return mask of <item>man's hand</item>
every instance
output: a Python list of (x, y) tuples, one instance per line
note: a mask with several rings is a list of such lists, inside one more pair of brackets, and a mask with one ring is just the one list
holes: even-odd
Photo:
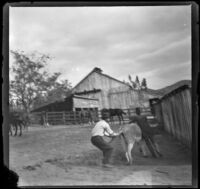
[(113, 133), (113, 135), (114, 137), (119, 136), (122, 132), (122, 130), (117, 133)]
[(107, 137), (111, 137), (111, 138), (115, 137), (119, 135), (118, 133), (114, 133), (110, 135)]

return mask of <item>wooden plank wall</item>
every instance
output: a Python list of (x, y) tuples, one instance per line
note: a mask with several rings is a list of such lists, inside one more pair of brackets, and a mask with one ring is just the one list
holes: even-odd
[(164, 125), (165, 130), (186, 145), (191, 148), (192, 140), (192, 120), (191, 99), (191, 92), (189, 88), (178, 92), (166, 98), (165, 98), (159, 103), (155, 106), (156, 111), (156, 115), (162, 116), (162, 118)]
[(146, 108), (150, 106), (149, 101), (150, 98), (154, 98), (156, 97), (149, 94), (144, 91), (129, 90), (123, 91), (115, 91), (113, 90), (109, 93), (108, 97), (109, 103), (109, 107), (112, 108), (118, 108), (125, 109), (139, 107), (146, 107)]
[(84, 80), (77, 86), (74, 88), (72, 92), (81, 92), (86, 90), (87, 91), (95, 89), (101, 89), (101, 92), (96, 93), (92, 94), (80, 95), (82, 96), (91, 98), (95, 98), (99, 99), (99, 105), (100, 109), (107, 108), (109, 108), (108, 94), (110, 89), (113, 88), (124, 88), (127, 90), (129, 89), (129, 85), (128, 87), (127, 85), (117, 81), (105, 76), (95, 72), (94, 71), (91, 75)]

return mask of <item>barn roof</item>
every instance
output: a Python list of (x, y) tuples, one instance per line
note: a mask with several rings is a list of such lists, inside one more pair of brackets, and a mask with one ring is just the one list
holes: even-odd
[(191, 89), (191, 86), (187, 85), (183, 85), (171, 91), (163, 96), (160, 100), (162, 100), (174, 95), (186, 89)]
[(49, 109), (56, 109), (54, 108), (62, 109), (62, 108), (67, 106), (65, 105), (69, 105), (69, 101), (56, 101), (54, 102), (49, 103), (45, 105), (44, 105), (32, 110), (31, 113), (38, 112), (49, 111)]
[(87, 100), (98, 101), (98, 99), (94, 98), (90, 98), (77, 95), (72, 95), (66, 98), (64, 99), (66, 100), (52, 102), (48, 104), (42, 106), (32, 110), (31, 112), (33, 113), (36, 112), (48, 111), (50, 109), (57, 109), (54, 111), (63, 111), (64, 109), (70, 111), (72, 104), (71, 105), (72, 101), (72, 98), (77, 98)]
[(103, 74), (101, 69), (96, 67), (92, 70), (92, 71), (87, 74), (83, 79), (72, 88), (72, 91), (74, 89), (81, 83), (86, 79), (94, 72), (100, 74), (100, 75), (108, 78), (116, 81), (119, 82), (124, 85), (129, 86), (129, 85), (117, 79), (105, 74)]
[[(159, 103), (168, 98), (176, 94), (181, 92), (182, 91), (187, 89), (191, 89), (191, 86), (189, 85), (183, 84), (185, 85), (182, 85), (178, 87), (164, 95), (160, 98), (156, 99), (156, 102), (154, 103)], [(155, 99), (150, 99), (153, 100)]]

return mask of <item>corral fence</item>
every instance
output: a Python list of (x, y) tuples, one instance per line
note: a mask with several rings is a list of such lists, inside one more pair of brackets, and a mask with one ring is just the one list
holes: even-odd
[(185, 85), (164, 96), (163, 98), (156, 102), (153, 106), (156, 116), (162, 121), (164, 126), (164, 130), (166, 131), (184, 144), (191, 148), (192, 140), (192, 125), (191, 94), (191, 89), (190, 87)]
[[(69, 125), (74, 124), (87, 123), (90, 121), (88, 116), (86, 114), (82, 119), (80, 116), (80, 112), (76, 111), (63, 111), (59, 112), (45, 112), (45, 116), (46, 122), (47, 122), (51, 125)], [(133, 115), (135, 115), (135, 108), (133, 109), (122, 109), (125, 113), (123, 116), (124, 122), (127, 123), (129, 122), (129, 117)], [(152, 116), (151, 109), (152, 108), (141, 108), (141, 112), (143, 115)], [(100, 120), (101, 116), (101, 111), (99, 110), (95, 112), (95, 116), (93, 117), (93, 121), (97, 121)], [(117, 116), (113, 116), (113, 123), (119, 123), (119, 120)], [(44, 114), (37, 113), (37, 116), (44, 116)]]

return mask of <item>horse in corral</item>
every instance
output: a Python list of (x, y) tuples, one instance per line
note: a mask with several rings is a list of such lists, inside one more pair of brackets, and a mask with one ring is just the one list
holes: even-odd
[(113, 117), (116, 116), (118, 117), (119, 121), (120, 125), (121, 124), (122, 120), (124, 124), (123, 113), (125, 116), (126, 113), (121, 109), (105, 109), (105, 108), (101, 110), (101, 114), (103, 115), (107, 115), (109, 118), (111, 123), (115, 122), (114, 121)]
[(20, 118), (23, 122), (24, 128), (26, 130), (28, 130), (28, 127), (30, 124), (31, 123), (30, 118), (28, 114), (29, 113), (22, 113), (20, 114)]
[(18, 132), (18, 127), (19, 129), (19, 136), (23, 135), (22, 134), (22, 129), (23, 125), (25, 128), (25, 123), (24, 121), (17, 112), (10, 112), (9, 115), (9, 131), (12, 137), (13, 133), (12, 132), (13, 127), (15, 130), (15, 132), (14, 136), (16, 136)]

